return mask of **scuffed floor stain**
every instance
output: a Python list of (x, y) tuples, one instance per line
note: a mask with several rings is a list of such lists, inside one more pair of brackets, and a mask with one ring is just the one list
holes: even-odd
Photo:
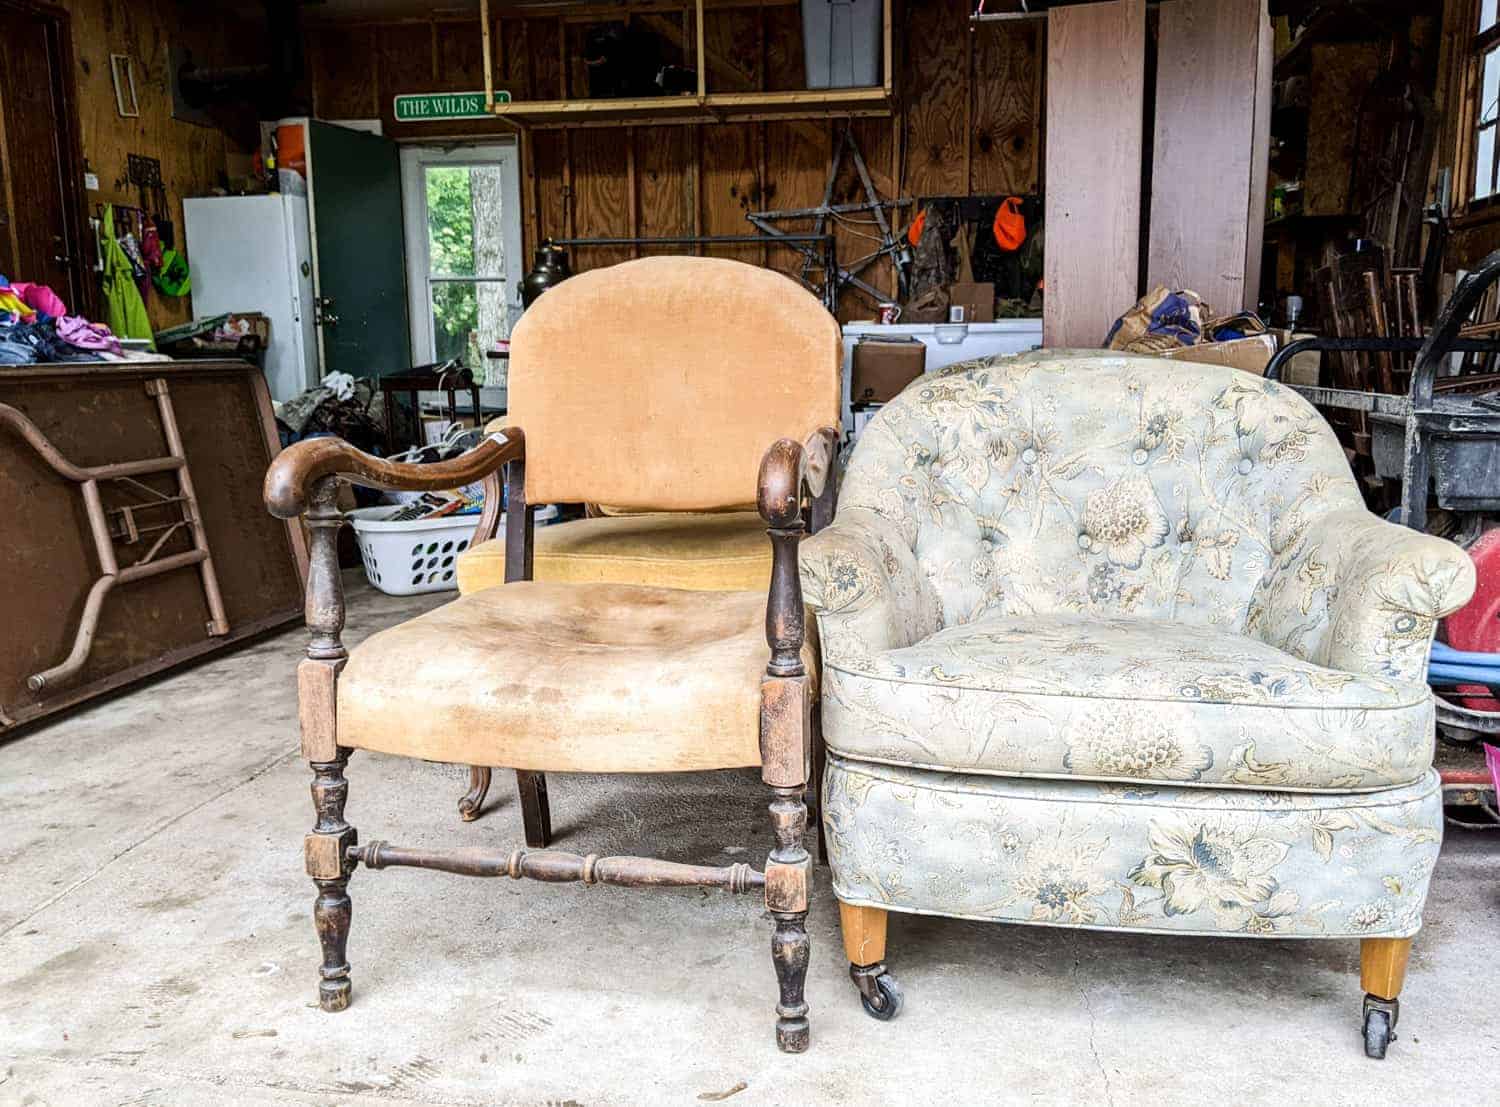
[(697, 1095), (698, 1101), (713, 1102), (721, 1102), (747, 1089), (749, 1085), (744, 1081), (739, 1081), (731, 1087), (721, 1092), (702, 1092)]

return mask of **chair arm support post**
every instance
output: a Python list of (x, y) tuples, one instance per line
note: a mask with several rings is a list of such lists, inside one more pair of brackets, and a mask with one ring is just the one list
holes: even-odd
[(785, 1052), (804, 1052), (810, 1042), (805, 980), (810, 960), (810, 944), (806, 928), (812, 860), (803, 843), (809, 817), (803, 793), (810, 773), (812, 735), (810, 682), (800, 655), (805, 639), (805, 613), (798, 564), (798, 546), (806, 530), (804, 503), (811, 500), (815, 525), (831, 510), (836, 433), (825, 427), (801, 444), (789, 439), (778, 440), (765, 452), (760, 469), (757, 502), (774, 550), (767, 608), (766, 629), (770, 655), (761, 690), (761, 775), (774, 794), (769, 807), (775, 842), (765, 866), (765, 903), (773, 918), (772, 956), (779, 986), (777, 1045)]
[[(505, 541), (505, 582), (533, 580), (534, 542), (534, 512), (527, 498), (524, 452), (511, 459), (506, 468), (506, 499), (507, 503)], [(475, 545), (481, 540), (476, 533)]]

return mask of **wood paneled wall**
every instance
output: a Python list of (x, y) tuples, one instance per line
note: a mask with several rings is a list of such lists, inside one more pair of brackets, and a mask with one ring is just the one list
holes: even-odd
[[(138, 203), (138, 191), (123, 182), (128, 152), (159, 158), (170, 210), (181, 246), (182, 197), (207, 193), (225, 174), (227, 152), (249, 153), (255, 141), (252, 114), (245, 143), (228, 136), (223, 129), (173, 120), (168, 79), (168, 48), (173, 44), (190, 48), (197, 63), (207, 65), (246, 64), (246, 40), (259, 47), (258, 30), (228, 20), (214, 5), (181, 3), (170, 0), (66, 0), (60, 5), (71, 14), (75, 72), (83, 154), (100, 183), (99, 191), (85, 193), (90, 215), (100, 202)], [(121, 118), (116, 109), (109, 55), (125, 54), (134, 60), (139, 118)], [(157, 329), (187, 321), (191, 316), (189, 298), (167, 298), (154, 291), (147, 298), (147, 309)]]
[[(746, 211), (806, 207), (820, 202), (841, 121), (803, 120), (529, 131), (523, 143), (525, 224), (528, 251), (539, 238), (751, 233)], [(930, 0), (906, 5), (897, 27), (900, 107), (891, 118), (854, 119), (852, 127), (877, 189), (884, 198), (1040, 191), (1043, 28), (1039, 22), (968, 24), (969, 0)], [(396, 124), (390, 110), (396, 93), (483, 88), (481, 37), (475, 20), (311, 27), (306, 38), (315, 115), (327, 119), (381, 117), (386, 135), (415, 142), (509, 132), (500, 123)], [(709, 8), (704, 28), (710, 90), (785, 90), (804, 86), (800, 13), (795, 2), (768, 0), (762, 4)], [(518, 99), (558, 98), (585, 91), (578, 47), (584, 24), (501, 12), (494, 17), (495, 85)], [(691, 30), (690, 18), (667, 7), (636, 16), (678, 49)], [(753, 247), (719, 253), (788, 269), (798, 260), (788, 249)], [(852, 222), (839, 228), (841, 260), (870, 252), (869, 229)], [(854, 170), (847, 160), (835, 190), (835, 203), (863, 199)], [(589, 250), (574, 258), (579, 267), (620, 261), (636, 250)], [(848, 296), (840, 311), (846, 318), (871, 316), (864, 301)], [(889, 266), (870, 283), (893, 288)]]

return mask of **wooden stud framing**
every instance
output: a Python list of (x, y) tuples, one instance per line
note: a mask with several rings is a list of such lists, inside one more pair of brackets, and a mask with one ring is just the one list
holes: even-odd
[[(495, 111), (495, 66), (490, 52), (489, 33), (489, 0), (478, 0), (478, 25), (484, 37), (484, 107), (488, 111)], [(434, 69), (437, 64), (438, 23), (432, 25), (432, 51), (434, 51)]]

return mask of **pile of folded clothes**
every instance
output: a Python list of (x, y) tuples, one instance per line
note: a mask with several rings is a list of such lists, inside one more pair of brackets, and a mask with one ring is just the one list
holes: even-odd
[(10, 281), (0, 275), (0, 366), (46, 363), (129, 359), (108, 327), (77, 316), (68, 315), (66, 306), (53, 290), (44, 285)]

